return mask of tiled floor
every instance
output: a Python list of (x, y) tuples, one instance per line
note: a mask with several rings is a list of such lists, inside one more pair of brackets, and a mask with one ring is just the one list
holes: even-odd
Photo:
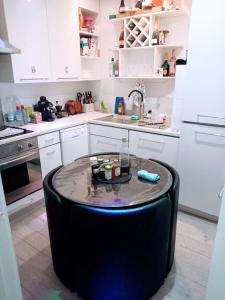
[[(22, 286), (23, 290), (24, 300), (65, 300), (69, 299), (78, 300), (79, 298), (75, 295), (70, 293), (59, 281), (54, 273), (52, 265), (45, 208), (44, 205), (34, 209), (30, 212), (13, 218), (11, 221), (11, 225)], [(212, 223), (187, 215), (183, 213), (179, 213), (178, 219), (177, 240), (176, 245), (175, 264), (164, 284), (159, 291), (153, 298), (154, 300), (171, 299), (182, 300), (186, 299), (193, 300), (203, 300), (205, 294), (209, 269), (211, 254), (212, 256), (213, 245), (216, 229), (216, 225)]]

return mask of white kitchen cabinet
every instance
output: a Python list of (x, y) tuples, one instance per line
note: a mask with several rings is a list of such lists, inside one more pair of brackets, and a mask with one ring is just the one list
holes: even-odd
[(122, 144), (122, 141), (118, 139), (116, 139), (104, 137), (94, 135), (90, 135), (90, 142), (91, 154), (106, 152), (119, 152)]
[[(225, 45), (223, 37), (224, 33), (222, 26), (224, 22), (225, 1), (214, 1), (213, 6), (213, 10), (210, 5), (206, 5), (205, 0), (194, 0), (192, 4), (191, 21), (190, 25), (189, 46), (187, 72), (186, 88), (183, 92), (185, 99), (183, 113), (183, 120), (195, 122), (200, 122), (225, 125), (225, 112), (224, 89), (224, 74), (222, 66), (225, 66)], [(202, 58), (208, 63), (201, 63), (201, 58)], [(213, 37), (213, 44), (212, 42), (210, 37)]]
[(49, 133), (44, 135), (38, 136), (38, 143), (39, 149), (56, 144), (60, 142), (60, 140), (59, 131), (54, 131), (56, 132)]
[(59, 143), (45, 148), (40, 149), (40, 158), (41, 164), (42, 178), (44, 178), (49, 172), (58, 167), (62, 165), (61, 152), (61, 147)]
[(108, 126), (97, 125), (91, 124), (90, 127), (90, 133), (91, 135), (95, 135), (99, 136), (106, 137), (114, 139), (118, 139), (127, 138), (128, 140), (128, 130), (126, 129), (119, 128)]
[(176, 167), (177, 153), (179, 139), (178, 138), (160, 135), (154, 134), (135, 131), (130, 131), (129, 136), (129, 145), (130, 153), (139, 157), (147, 159), (156, 159), (169, 164), (174, 167)]
[[(14, 0), (2, 0), (4, 5), (5, 19), (8, 32), (8, 38), (12, 44), (21, 50), (21, 54), (11, 56), (11, 60), (12, 64), (10, 69), (7, 70), (12, 73), (10, 77), (15, 83), (30, 82), (39, 82), (48, 81), (50, 78), (50, 64), (49, 47), (47, 23), (46, 10), (46, 1), (44, 0), (35, 1), (21, 0), (20, 1)], [(9, 77), (8, 74), (4, 76)]]
[(87, 125), (82, 125), (84, 126), (79, 126), (71, 128), (66, 130), (62, 130), (60, 133), (61, 138), (62, 154), (62, 160), (64, 165), (66, 165), (83, 156), (88, 155), (89, 151), (88, 134), (88, 129)]
[(178, 169), (181, 181), (180, 192), (180, 203), (184, 208), (192, 211), (196, 211), (204, 216), (213, 217), (211, 218), (218, 217), (220, 209), (221, 201), (218, 197), (218, 195), (224, 185), (225, 177), (225, 139), (224, 128), (186, 124), (182, 124), (182, 135), (180, 141), (178, 159)]
[(79, 30), (78, 13), (78, 9), (75, 1), (71, 0), (47, 0), (47, 14), (49, 37), (50, 50), (51, 66), (52, 68), (53, 80), (59, 81), (72, 80), (77, 79), (80, 75), (80, 51)]

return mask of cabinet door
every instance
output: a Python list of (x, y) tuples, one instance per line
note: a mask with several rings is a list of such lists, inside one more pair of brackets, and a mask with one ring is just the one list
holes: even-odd
[(44, 178), (49, 172), (58, 167), (61, 165), (62, 165), (61, 154), (61, 149), (60, 144), (57, 144), (52, 146), (44, 148), (40, 150), (40, 159), (41, 163), (42, 177)]
[(91, 154), (106, 152), (119, 152), (121, 147), (122, 141), (120, 140), (103, 137), (94, 135), (90, 135)]
[(189, 208), (197, 210), (213, 216), (218, 216), (220, 208), (221, 200), (219, 200), (218, 195), (224, 185), (225, 177), (225, 167), (224, 169), (225, 161), (225, 139), (224, 128), (220, 128), (196, 125), (184, 124), (182, 126), (182, 135), (180, 141), (178, 160), (178, 169), (181, 181), (180, 194), (180, 204), (181, 204)]
[(148, 159), (156, 159), (169, 164), (174, 167), (176, 166), (177, 154), (178, 143), (179, 139), (178, 138), (170, 137), (154, 134), (139, 132), (134, 131), (130, 131), (129, 143), (130, 153), (143, 158)]
[(49, 36), (51, 59), (51, 63), (54, 81), (55, 80), (61, 81), (66, 80), (72, 80), (78, 78), (80, 74), (80, 51), (79, 34), (78, 11), (75, 1), (71, 0), (47, 0), (47, 10), (48, 24)]
[(23, 0), (18, 1), (16, 0), (5, 0), (4, 2), (6, 19), (8, 31), (8, 37), (11, 43), (23, 51), (20, 55), (12, 55), (12, 61), (14, 77), (15, 82), (47, 81), (50, 76), (49, 49), (48, 44), (47, 18), (46, 17), (46, 4), (45, 0), (35, 0), (31, 1)]

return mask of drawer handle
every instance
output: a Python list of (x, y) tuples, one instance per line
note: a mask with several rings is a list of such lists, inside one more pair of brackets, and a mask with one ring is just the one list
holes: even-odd
[(97, 142), (100, 144), (101, 144), (109, 146), (117, 146), (117, 144), (113, 144), (105, 142), (99, 141)]
[(217, 137), (225, 138), (225, 135), (213, 133), (207, 132), (195, 131), (196, 134), (200, 134), (205, 135)]
[(225, 117), (212, 116), (210, 115), (197, 114), (199, 120), (199, 117), (212, 118), (221, 120), (225, 120)]
[(45, 153), (48, 155), (52, 155), (57, 151), (53, 150)]
[(54, 137), (50, 137), (52, 138), (47, 138), (46, 137), (45, 142), (49, 142), (54, 141)]
[(76, 138), (81, 136), (79, 135), (74, 135), (76, 136), (72, 136), (72, 138)]
[(143, 138), (139, 138), (140, 142), (142, 140), (143, 141), (157, 143), (158, 144), (165, 145), (165, 142), (163, 142), (152, 140), (147, 139)]
[(20, 81), (47, 81), (50, 79), (46, 78), (33, 78), (35, 79), (29, 78), (22, 78), (24, 79), (20, 79)]

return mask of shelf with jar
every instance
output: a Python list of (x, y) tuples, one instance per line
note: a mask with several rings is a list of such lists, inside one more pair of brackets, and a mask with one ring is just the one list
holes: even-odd
[(80, 7), (78, 8), (79, 20), (79, 24), (80, 46), (80, 54), (82, 59), (98, 59), (100, 55), (99, 44), (99, 36), (100, 38), (98, 31), (98, 18), (99, 16), (97, 12), (93, 11)]

